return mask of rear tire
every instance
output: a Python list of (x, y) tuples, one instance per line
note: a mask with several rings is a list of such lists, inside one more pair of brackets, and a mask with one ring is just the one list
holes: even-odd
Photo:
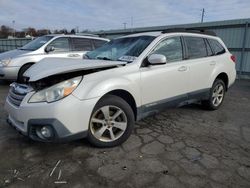
[(135, 120), (133, 111), (129, 104), (126, 101), (119, 97), (114, 95), (107, 95), (98, 102), (94, 108), (90, 119), (87, 140), (93, 145), (97, 147), (113, 147), (121, 144), (126, 141), (131, 134), (134, 126)]
[(210, 90), (209, 99), (204, 101), (202, 101), (202, 105), (203, 105), (205, 109), (210, 110), (216, 110), (221, 106), (223, 102), (225, 97), (226, 87), (224, 81), (220, 79), (216, 79), (213, 84), (212, 88)]
[(18, 75), (17, 82), (20, 83), (24, 83), (25, 80), (24, 79), (23, 75), (27, 69), (28, 69), (34, 64), (25, 64), (25, 65), (21, 67), (18, 73)]

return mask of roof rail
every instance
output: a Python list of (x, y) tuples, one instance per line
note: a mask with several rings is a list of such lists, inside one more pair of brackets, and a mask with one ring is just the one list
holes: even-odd
[(168, 28), (170, 29), (163, 30), (162, 33), (172, 33), (177, 32), (192, 33), (204, 34), (206, 35), (217, 36), (215, 32), (207, 30), (202, 29), (190, 28)]
[(77, 33), (74, 35), (81, 36), (86, 36), (99, 37), (98, 35), (89, 33)]

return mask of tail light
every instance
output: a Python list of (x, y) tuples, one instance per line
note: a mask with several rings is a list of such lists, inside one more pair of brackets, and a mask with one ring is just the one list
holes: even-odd
[(233, 55), (231, 55), (231, 59), (235, 64), (236, 62), (236, 57)]

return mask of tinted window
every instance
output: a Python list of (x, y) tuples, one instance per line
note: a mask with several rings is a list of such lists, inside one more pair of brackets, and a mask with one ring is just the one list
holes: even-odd
[(217, 55), (225, 53), (225, 50), (223, 46), (217, 41), (212, 39), (208, 39), (211, 46), (213, 50), (215, 55)]
[(103, 46), (107, 41), (101, 40), (93, 40), (94, 46), (96, 48)]
[(52, 46), (56, 49), (54, 51), (58, 52), (69, 51), (69, 39), (65, 37), (61, 37), (59, 38), (58, 38), (51, 42), (48, 46)]
[(188, 57), (191, 59), (206, 57), (207, 55), (207, 51), (204, 39), (203, 38), (195, 37), (184, 37), (185, 39), (188, 52)]
[(174, 38), (169, 38), (161, 42), (160, 43), (154, 50), (152, 53), (153, 54), (160, 54), (165, 55), (168, 62), (172, 62), (179, 61), (183, 59), (182, 56), (182, 47), (181, 38), (179, 37), (172, 37)]
[(76, 51), (91, 51), (92, 49), (92, 45), (90, 39), (80, 38), (72, 38), (73, 46), (73, 50)]

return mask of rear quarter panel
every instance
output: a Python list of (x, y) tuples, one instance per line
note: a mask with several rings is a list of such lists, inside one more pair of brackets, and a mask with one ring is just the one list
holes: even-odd
[(216, 65), (216, 67), (211, 75), (210, 79), (209, 77), (210, 88), (212, 87), (213, 83), (217, 76), (221, 73), (226, 73), (228, 77), (228, 83), (227, 87), (228, 87), (233, 84), (236, 78), (236, 73), (235, 64), (231, 59), (231, 54), (230, 52), (226, 52), (226, 53), (217, 56)]

